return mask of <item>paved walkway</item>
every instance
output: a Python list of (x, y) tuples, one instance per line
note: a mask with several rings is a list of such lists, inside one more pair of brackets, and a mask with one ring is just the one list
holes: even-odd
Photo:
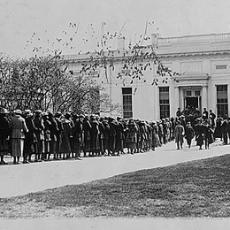
[(0, 166), (0, 197), (8, 197), (25, 194), (66, 185), (83, 183), (98, 179), (110, 177), (115, 175), (134, 171), (144, 169), (166, 166), (188, 161), (218, 156), (230, 153), (230, 145), (222, 146), (219, 141), (211, 145), (209, 150), (198, 150), (198, 146), (192, 146), (191, 150), (186, 147), (182, 150), (176, 150), (176, 146), (174, 142), (172, 142), (154, 151), (132, 155), (129, 154), (118, 157), (107, 157), (83, 158), (83, 160), (71, 160), (34, 163), (25, 165), (21, 164), (17, 165), (10, 165)]

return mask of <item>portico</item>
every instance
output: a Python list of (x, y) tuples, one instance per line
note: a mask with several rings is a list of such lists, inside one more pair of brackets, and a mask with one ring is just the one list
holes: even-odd
[(172, 85), (171, 90), (174, 90), (174, 98), (172, 102), (172, 107), (173, 107), (171, 116), (174, 116), (177, 109), (177, 108), (181, 108), (182, 111), (186, 108), (192, 108), (197, 109), (202, 112), (203, 108), (208, 108), (208, 84), (209, 76), (207, 75), (198, 75), (190, 74), (188, 75), (184, 75), (176, 77), (174, 77), (173, 82), (174, 82)]

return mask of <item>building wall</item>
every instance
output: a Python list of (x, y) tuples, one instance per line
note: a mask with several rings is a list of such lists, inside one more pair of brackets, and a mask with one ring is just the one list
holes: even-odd
[[(108, 109), (102, 115), (109, 116), (123, 116), (122, 107), (122, 88), (131, 87), (132, 91), (133, 117), (146, 120), (157, 120), (160, 118), (159, 91), (159, 87), (164, 86), (169, 86), (170, 116), (175, 116), (178, 107), (184, 110), (184, 90), (190, 86), (192, 90), (200, 87), (201, 101), (201, 111), (204, 108), (211, 109), (217, 114), (217, 102), (216, 85), (228, 85), (228, 102), (230, 102), (230, 51), (228, 47), (230, 47), (230, 34), (213, 34), (211, 35), (189, 36), (174, 38), (159, 38), (157, 52), (165, 66), (169, 67), (173, 72), (178, 72), (181, 76), (169, 78), (165, 84), (166, 77), (157, 76), (156, 69), (153, 64), (151, 70), (145, 71), (143, 79), (138, 80), (123, 76), (120, 80), (117, 77), (118, 73), (122, 71), (122, 63), (118, 61), (114, 63), (114, 68), (107, 67), (107, 78), (103, 70), (100, 74), (100, 78), (98, 82), (102, 87), (102, 93), (106, 93), (109, 97), (111, 103), (119, 105), (121, 109), (114, 111)], [(158, 85), (151, 85), (153, 78), (158, 78)], [(230, 116), (230, 106), (228, 106), (228, 112)], [(103, 106), (111, 107), (108, 104)]]

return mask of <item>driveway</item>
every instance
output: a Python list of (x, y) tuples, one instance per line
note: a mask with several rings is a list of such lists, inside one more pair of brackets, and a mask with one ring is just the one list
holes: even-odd
[(218, 156), (230, 153), (230, 145), (223, 146), (219, 141), (210, 146), (210, 150), (198, 150), (198, 147), (194, 145), (189, 149), (185, 146), (183, 150), (176, 150), (176, 146), (174, 142), (168, 143), (168, 144), (156, 149), (156, 151), (151, 151), (144, 153), (135, 154), (135, 155), (126, 154), (119, 157), (106, 157), (84, 158), (81, 160), (76, 160), (54, 161), (37, 163), (13, 165), (8, 165), (0, 166), (0, 198), (15, 196), (57, 187), (73, 184), (79, 184), (109, 177), (120, 174), (139, 170), (166, 166), (189, 161), (196, 160)]

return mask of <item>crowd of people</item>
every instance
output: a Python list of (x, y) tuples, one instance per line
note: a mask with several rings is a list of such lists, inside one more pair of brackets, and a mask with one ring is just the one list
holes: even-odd
[(107, 117), (101, 117), (97, 115), (89, 115), (66, 113), (63, 114), (59, 112), (54, 114), (50, 112), (44, 112), (37, 110), (33, 113), (29, 110), (22, 111), (17, 108), (13, 113), (9, 113), (5, 108), (0, 108), (0, 164), (6, 164), (4, 156), (12, 156), (14, 164), (19, 164), (21, 157), (23, 163), (65, 159), (81, 159), (82, 157), (105, 156), (118, 156), (122, 154), (133, 154), (153, 150), (170, 141), (175, 140), (178, 149), (182, 149), (185, 138), (190, 149), (192, 140), (194, 137), (201, 150), (204, 144), (207, 149), (210, 143), (214, 142), (215, 138), (223, 138), (224, 144), (227, 144), (230, 133), (230, 123), (227, 117), (216, 119), (216, 115), (211, 111), (208, 113), (205, 108), (202, 115), (190, 113), (186, 114), (178, 109), (175, 118), (167, 118), (156, 121), (148, 121)]
[(184, 137), (187, 141), (188, 146), (190, 149), (192, 139), (195, 138), (196, 144), (199, 148), (201, 150), (204, 144), (206, 150), (208, 149), (210, 144), (214, 142), (218, 138), (222, 139), (224, 144), (228, 144), (228, 138), (230, 141), (230, 118), (226, 115), (216, 117), (216, 114), (211, 110), (208, 112), (206, 108), (204, 108), (202, 113), (202, 115), (198, 109), (191, 108), (187, 108), (182, 112), (179, 107), (176, 113), (177, 120), (177, 124), (175, 128), (175, 138), (177, 145), (177, 149), (181, 149), (183, 147)]

